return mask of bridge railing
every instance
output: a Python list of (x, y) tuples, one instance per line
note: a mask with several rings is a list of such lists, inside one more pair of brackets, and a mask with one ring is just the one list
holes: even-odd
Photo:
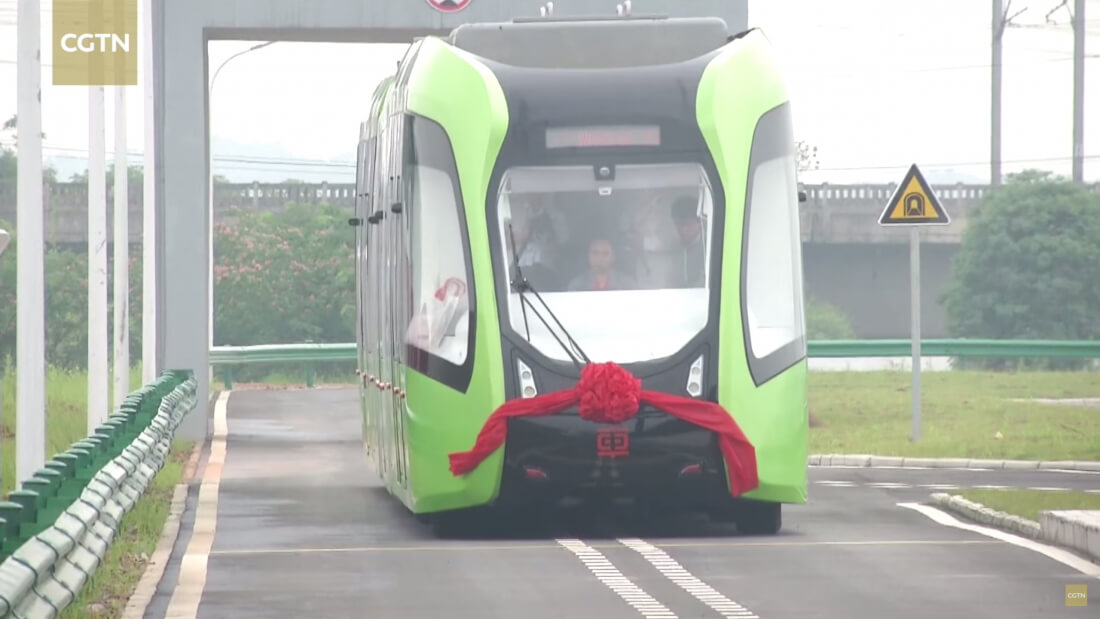
[[(351, 361), (357, 360), (356, 343), (311, 343), (215, 347), (210, 350), (210, 363), (219, 373), (227, 389), (232, 388), (234, 367), (246, 365), (273, 364), (297, 364), (305, 371), (307, 387), (314, 387), (316, 363)], [(926, 339), (921, 342), (921, 357), (987, 358), (994, 357), (1008, 358), (1031, 357), (1071, 359), (1100, 359), (1100, 341), (957, 339)], [(911, 356), (911, 342), (907, 339), (881, 339), (877, 340), (811, 340), (808, 344), (809, 358), (876, 358), (907, 357)]]

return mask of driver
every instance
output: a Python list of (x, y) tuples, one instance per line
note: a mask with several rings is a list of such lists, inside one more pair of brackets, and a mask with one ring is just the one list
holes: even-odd
[(631, 276), (613, 268), (614, 262), (614, 251), (610, 240), (598, 238), (592, 241), (589, 246), (589, 269), (579, 275), (569, 283), (570, 291), (617, 290), (636, 288), (636, 282)]

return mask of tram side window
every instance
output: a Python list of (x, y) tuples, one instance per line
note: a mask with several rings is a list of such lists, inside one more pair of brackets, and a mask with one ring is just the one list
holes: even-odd
[(797, 220), (796, 167), (794, 155), (788, 154), (761, 162), (753, 170), (749, 208), (746, 273), (746, 303), (751, 351), (754, 358), (763, 359), (788, 345), (804, 339), (804, 330), (801, 249)]
[(454, 180), (455, 168), (451, 147), (444, 131), (439, 125), (415, 116), (408, 129), (413, 133), (404, 172), (409, 180), (413, 305), (414, 310), (406, 335), (407, 343), (457, 365), (463, 365), (469, 352), (470, 306), (467, 276), (468, 257), (459, 218), (461, 204), (456, 193)]

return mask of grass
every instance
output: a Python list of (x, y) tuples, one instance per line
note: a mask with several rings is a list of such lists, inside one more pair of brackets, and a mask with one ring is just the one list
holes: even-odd
[(1100, 374), (1093, 372), (1023, 372), (1019, 373), (964, 371), (922, 373), (921, 441), (911, 443), (911, 372), (894, 372), (811, 372), (809, 376), (809, 408), (816, 422), (810, 433), (809, 453), (864, 453), (893, 456), (1061, 460), (1100, 460), (1100, 409), (1011, 401), (1015, 398), (1100, 397)]
[(1070, 491), (1048, 491), (1013, 489), (998, 490), (994, 489), (957, 490), (954, 493), (993, 509), (1026, 518), (1038, 522), (1040, 511), (1055, 510), (1100, 510), (1100, 495)]
[(108, 617), (120, 617), (130, 597), (142, 576), (150, 558), (155, 550), (167, 518), (175, 485), (179, 482), (193, 446), (191, 441), (174, 441), (170, 456), (134, 508), (123, 517), (118, 534), (108, 549), (102, 565), (95, 571), (78, 596), (60, 615), (58, 619), (76, 619)]
[[(46, 458), (52, 457), (88, 435), (87, 410), (87, 375), (83, 372), (72, 372), (49, 368), (46, 373)], [(14, 373), (7, 373), (0, 380), (0, 471), (0, 492), (4, 496), (16, 488), (15, 469), (16, 458), (15, 435), (17, 424), (17, 381)], [(131, 371), (129, 392), (142, 387), (141, 368), (137, 367)], [(109, 390), (109, 410), (114, 410), (111, 404), (112, 396)]]

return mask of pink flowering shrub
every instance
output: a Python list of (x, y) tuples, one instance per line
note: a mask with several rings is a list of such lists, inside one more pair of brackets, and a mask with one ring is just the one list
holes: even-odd
[(290, 203), (280, 212), (237, 211), (215, 227), (215, 345), (242, 345), (313, 342), (354, 342), (355, 289), (354, 270), (354, 229), (348, 226), (349, 208), (326, 205), (314, 206)]

